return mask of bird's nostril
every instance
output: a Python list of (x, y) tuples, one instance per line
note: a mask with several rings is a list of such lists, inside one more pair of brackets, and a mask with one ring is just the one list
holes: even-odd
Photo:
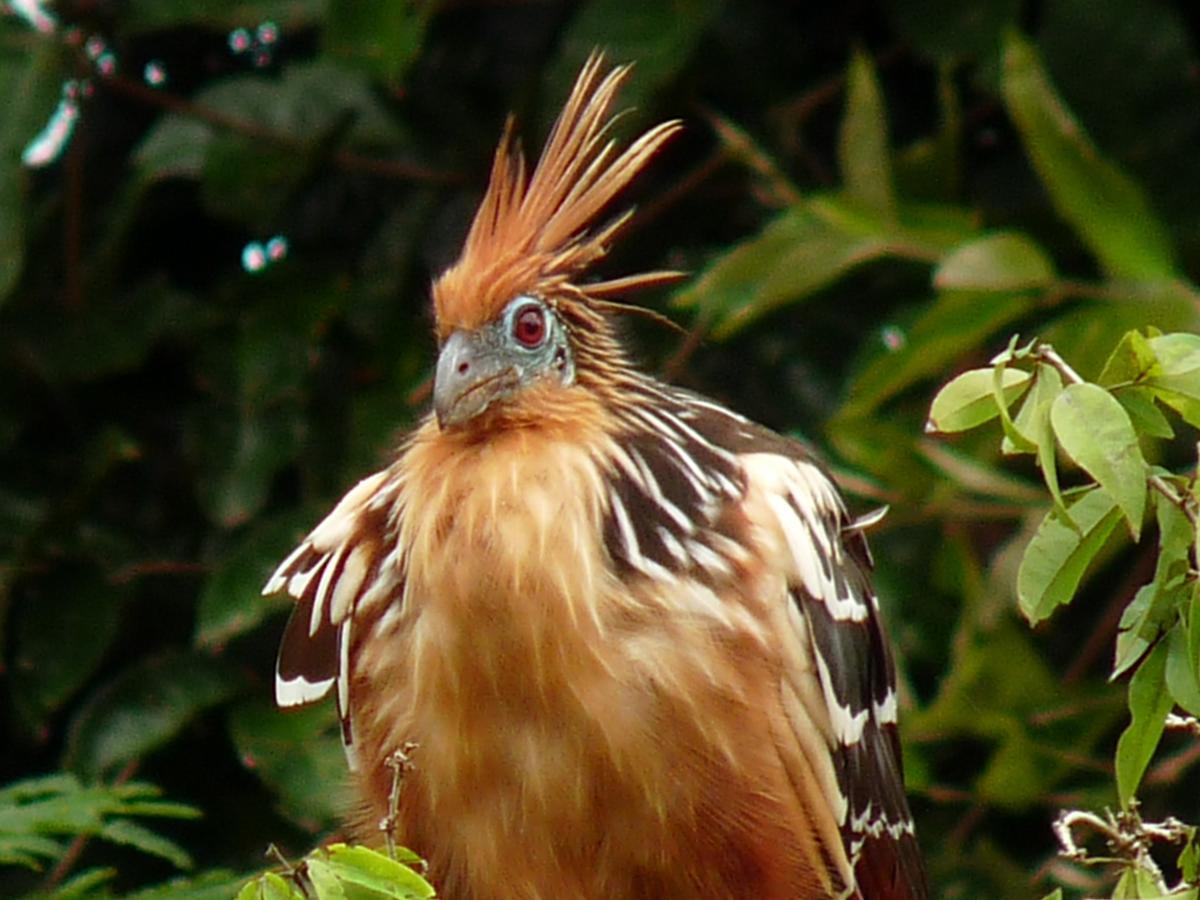
[(458, 375), (465, 375), (469, 372), (470, 367), (469, 363), (465, 361), (459, 363), (457, 369)]

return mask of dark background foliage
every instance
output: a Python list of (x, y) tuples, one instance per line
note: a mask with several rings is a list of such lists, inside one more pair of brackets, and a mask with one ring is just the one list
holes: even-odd
[[(643, 300), (682, 323), (686, 337), (635, 321), (627, 327), (646, 366), (820, 446), (862, 511), (884, 500), (893, 510), (875, 539), (878, 578), (903, 670), (906, 750), (915, 813), (939, 896), (1036, 897), (1057, 883), (1100, 891), (1090, 874), (1057, 861), (1050, 822), (1058, 808), (1113, 805), (1113, 747), (1127, 717), (1123, 690), (1106, 682), (1120, 610), (1154, 571), (1154, 547), (1117, 548), (1102, 557), (1078, 602), (1033, 632), (1014, 604), (1015, 561), (1047, 504), (1032, 464), (999, 460), (992, 436), (939, 443), (921, 433), (936, 385), (1004, 348), (1012, 331), (1048, 338), (1090, 378), (1129, 327), (1195, 330), (1200, 225), (1198, 15), (1192, 4), (1139, 0), (906, 0), (838, 4), (737, 0), (502, 2), (63, 0), (55, 32), (42, 35), (16, 14), (0, 16), (0, 686), (0, 784), (63, 771), (96, 786), (148, 781), (204, 816), (152, 824), (201, 871), (258, 869), (268, 842), (295, 856), (335, 831), (344, 769), (327, 709), (283, 715), (271, 707), (271, 667), (287, 604), (257, 596), (270, 567), (343, 491), (378, 464), (425, 407), (432, 354), (427, 284), (457, 252), (507, 113), (518, 114), (528, 151), (535, 151), (577, 68), (593, 46), (636, 64), (624, 133), (673, 116), (687, 128), (630, 191), (639, 213), (604, 268), (610, 275), (667, 265), (699, 274), (695, 284)], [(127, 892), (172, 876), (181, 858), (148, 839), (62, 828), (37, 857), (43, 869), (0, 868), (0, 895), (62, 885), (77, 874), (116, 868), (95, 891)], [(1078, 178), (1020, 114), (1012, 66), (1021, 46), (1033, 52), (1086, 143), (1069, 144), (1144, 189), (1146, 220), (1125, 220), (1130, 236), (1092, 233), (1071, 204), (1094, 199), (1101, 233), (1128, 195), (1087, 167)], [(1141, 791), (1147, 814), (1200, 820), (1196, 743), (1168, 736)], [(67, 79), (87, 80), (75, 134), (49, 165), (23, 166), (20, 156), (51, 117)], [(1011, 229), (1026, 242), (993, 282), (945, 266), (954, 249), (994, 229)], [(282, 235), (287, 256), (254, 272), (242, 265), (245, 247)], [(1136, 243), (1161, 231), (1169, 258), (1148, 277)], [(1193, 465), (1194, 438), (1183, 433), (1155, 462)], [(231, 49), (236, 28), (248, 29), (249, 50)], [(167, 75), (157, 87), (143, 77), (149, 64)]]

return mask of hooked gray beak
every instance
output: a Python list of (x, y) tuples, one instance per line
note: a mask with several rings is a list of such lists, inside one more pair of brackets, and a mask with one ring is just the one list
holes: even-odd
[(509, 361), (505, 359), (501, 348), (496, 346), (490, 331), (486, 328), (476, 332), (454, 331), (444, 343), (438, 356), (433, 393), (434, 410), (440, 427), (444, 429), (468, 421), (486, 410), (494, 401), (507, 395), (518, 382), (518, 373)]

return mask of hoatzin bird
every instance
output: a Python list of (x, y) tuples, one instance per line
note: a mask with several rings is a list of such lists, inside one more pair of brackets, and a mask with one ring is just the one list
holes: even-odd
[[(663, 383), (633, 367), (613, 328), (618, 295), (675, 277), (661, 271), (602, 281), (587, 277), (629, 217), (596, 220), (680, 125), (660, 123), (621, 151), (610, 137), (608, 111), (626, 72), (594, 56), (586, 63), (531, 175), (508, 125), (461, 256), (433, 285), (438, 352), (431, 413), (407, 439), (390, 465), (356, 485), (274, 573), (264, 589), (296, 598), (277, 661), (276, 697), (282, 707), (311, 703), (333, 691), (361, 803), (356, 834), (378, 841), (381, 819), (428, 861), (431, 880), (451, 900), (494, 898), (922, 898), (928, 890), (903, 789), (893, 666), (870, 581), (864, 519), (850, 519), (834, 484), (807, 450), (704, 397)], [(396, 752), (407, 746), (412, 760), (391, 816)]]

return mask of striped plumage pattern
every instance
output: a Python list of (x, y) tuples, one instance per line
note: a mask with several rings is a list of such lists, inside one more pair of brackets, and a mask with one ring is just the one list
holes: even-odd
[(870, 578), (863, 520), (850, 519), (833, 483), (806, 449), (702, 397), (642, 375), (628, 363), (611, 327), (612, 294), (661, 279), (658, 273), (585, 286), (578, 279), (605, 251), (624, 218), (592, 230), (595, 218), (675, 128), (661, 125), (619, 155), (605, 137), (607, 110), (625, 69), (607, 74), (596, 56), (586, 65), (532, 177), (506, 135), (462, 259), (433, 288), (442, 351), (535, 305), (565, 336), (551, 363), (507, 380), (494, 401), (461, 422), (441, 410), (417, 427), (389, 467), (361, 481), (279, 567), (264, 589), (297, 599), (278, 657), (277, 700), (283, 707), (312, 702), (333, 691), (362, 803), (355, 820), (362, 838), (377, 838), (393, 784), (386, 758), (410, 742), (417, 746), (400, 794), (397, 838), (429, 859), (431, 877), (447, 898), (804, 897), (922, 898), (925, 879), (902, 784), (893, 668)]

